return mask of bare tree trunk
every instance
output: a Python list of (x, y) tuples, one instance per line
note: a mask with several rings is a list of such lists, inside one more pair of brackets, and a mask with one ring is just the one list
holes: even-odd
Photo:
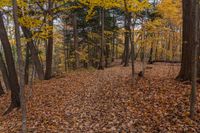
[(182, 56), (181, 69), (178, 76), (177, 75), (177, 79), (184, 81), (187, 80), (191, 80), (192, 62), (192, 58), (191, 60), (192, 54), (192, 45), (190, 40), (191, 40), (192, 31), (191, 30), (193, 25), (192, 22), (193, 19), (191, 18), (190, 13), (191, 7), (192, 9), (191, 1), (187, 0), (183, 0), (182, 2), (183, 8), (183, 32), (182, 36), (183, 40), (182, 47)]
[[(151, 64), (153, 64), (153, 58), (154, 46), (154, 42), (152, 42), (151, 45), (150, 51), (150, 55), (148, 63)], [(153, 10), (155, 10), (157, 2), (158, 1), (154, 0), (153, 3)], [(153, 35), (155, 38), (155, 33)], [(154, 19), (154, 18), (153, 17), (153, 19)]]
[(144, 45), (145, 35), (145, 31), (143, 36), (142, 34), (141, 40), (142, 42), (141, 55), (142, 69), (142, 75), (140, 76), (144, 77), (145, 71), (145, 45), (144, 47), (145, 43)]
[(129, 22), (129, 13), (126, 13), (125, 16), (125, 31), (126, 29), (125, 33), (125, 37), (124, 52), (124, 66), (127, 67), (129, 63), (129, 44), (130, 40), (129, 35), (129, 30), (130, 26), (128, 20)]
[(128, 1), (124, 0), (125, 12), (125, 21), (124, 19), (125, 23), (125, 42), (124, 46), (125, 44), (124, 53), (124, 66), (127, 67), (129, 63), (129, 51), (130, 37), (131, 35), (130, 34), (131, 28), (130, 30), (131, 26), (131, 13), (128, 12), (128, 7), (127, 2)]
[(35, 45), (34, 44), (33, 40), (32, 39), (32, 35), (31, 31), (27, 28), (23, 26), (21, 27), (25, 37), (30, 40), (27, 44), (28, 47), (30, 51), (31, 57), (32, 60), (35, 66), (37, 73), (38, 77), (40, 80), (44, 80), (44, 72), (43, 67), (38, 55), (38, 50), (37, 50)]
[(8, 76), (8, 73), (5, 62), (4, 63), (3, 57), (0, 51), (0, 68), (2, 75), (4, 83), (6, 87), (6, 89), (8, 89), (9, 91), (10, 88)]
[[(115, 29), (112, 34), (112, 62), (114, 62), (115, 56)], [(115, 16), (113, 12), (113, 21), (112, 19), (113, 23), (113, 28), (115, 28), (115, 24), (116, 24), (115, 20)]]
[(75, 12), (73, 15), (73, 33), (74, 41), (75, 55), (75, 67), (78, 68), (79, 66), (79, 60), (78, 45), (78, 38), (77, 23), (77, 16)]
[(105, 67), (108, 67), (109, 63), (108, 58), (109, 60), (109, 55), (110, 51), (109, 46), (107, 43), (105, 46)]
[(118, 59), (118, 44), (116, 44), (115, 51), (115, 58)]
[(20, 37), (20, 29), (18, 19), (18, 14), (17, 16), (18, 9), (17, 2), (16, 0), (12, 0), (13, 8), (13, 15), (15, 27), (15, 35), (17, 50), (18, 60), (19, 66), (19, 70), (20, 86), (20, 96), (22, 112), (22, 133), (26, 133), (27, 132), (26, 121), (26, 107), (25, 94), (24, 85), (25, 87), (24, 80), (24, 65), (22, 53), (22, 49)]
[(52, 19), (51, 17), (49, 21), (48, 19), (49, 26), (51, 26), (51, 30), (49, 32), (48, 42), (47, 46), (46, 55), (46, 66), (45, 79), (48, 80), (52, 77), (52, 68), (53, 54), (53, 12), (52, 10), (53, 6), (53, 2), (52, 0), (48, 0), (48, 7), (49, 5), (48, 10), (49, 15), (52, 17)]
[(196, 97), (197, 85), (197, 69), (198, 55), (199, 39), (199, 33), (198, 35), (199, 29), (199, 1), (197, 0), (193, 0), (193, 4), (192, 8), (193, 6), (192, 16), (194, 24), (194, 31), (193, 36), (194, 34), (193, 46), (194, 50), (193, 59), (192, 69), (193, 67), (192, 76), (192, 87), (190, 101), (190, 115), (191, 119), (193, 119), (196, 112), (195, 109), (196, 101), (197, 95)]
[(5, 115), (9, 113), (15, 108), (19, 108), (20, 106), (20, 87), (18, 81), (17, 75), (15, 67), (14, 60), (10, 43), (8, 39), (8, 37), (3, 20), (3, 15), (1, 11), (0, 12), (0, 39), (2, 43), (4, 51), (6, 62), (9, 77), (9, 81), (11, 92), (11, 102), (10, 106), (4, 114)]
[(129, 31), (130, 33), (129, 32), (130, 36), (131, 48), (131, 57), (132, 71), (132, 80), (134, 84), (135, 82), (135, 51), (134, 42), (135, 44), (134, 39), (134, 29), (135, 23), (133, 26), (133, 31), (131, 34), (131, 30)]
[(105, 27), (104, 22), (104, 16), (105, 18), (104, 14), (105, 14), (103, 7), (101, 10), (100, 16), (101, 22), (101, 42), (100, 55), (99, 68), (97, 69), (102, 70), (104, 69), (103, 63), (104, 55), (104, 48), (105, 44), (104, 35), (104, 25)]
[(1, 81), (0, 82), (0, 95), (1, 97), (4, 93), (5, 95), (5, 93), (2, 86)]
[[(198, 54), (197, 50), (198, 48), (199, 47), (195, 46), (194, 55), (194, 60), (193, 60), (194, 62), (192, 68), (193, 66), (192, 79), (192, 86), (190, 100), (190, 116), (193, 120), (193, 118), (196, 112), (195, 110), (196, 100), (197, 82), (196, 84), (197, 80), (197, 59), (198, 61), (197, 54), (198, 56), (197, 52)], [(197, 45), (199, 44), (194, 44)]]
[(29, 59), (30, 55), (30, 54), (28, 46), (26, 48), (26, 53), (25, 66), (25, 71), (24, 69), (25, 73), (24, 76), (24, 81), (26, 85), (28, 85), (29, 79), (29, 72), (30, 60), (29, 62), (30, 58)]
[(154, 45), (153, 44), (154, 42), (151, 43), (150, 54), (148, 63), (151, 64), (153, 64), (153, 54), (154, 50), (153, 52)]
[(63, 36), (64, 40), (63, 43), (64, 41), (63, 45), (64, 59), (64, 64), (65, 72), (69, 71), (68, 70), (68, 61), (67, 63), (68, 55), (68, 49), (69, 37), (68, 38), (69, 35), (67, 27), (68, 25), (67, 21), (68, 23), (67, 18), (66, 18), (63, 20), (64, 24), (64, 28), (63, 32), (64, 38)]

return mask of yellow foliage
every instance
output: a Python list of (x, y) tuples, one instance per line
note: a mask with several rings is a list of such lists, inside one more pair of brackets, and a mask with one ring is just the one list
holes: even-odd
[(20, 24), (28, 28), (35, 28), (41, 25), (42, 23), (42, 21), (31, 17), (29, 16), (24, 16), (20, 18), (19, 19)]
[(0, 0), (0, 9), (7, 6), (11, 6), (11, 0)]
[[(100, 7), (107, 10), (107, 9), (118, 8), (124, 11), (125, 9), (125, 5), (124, 0), (79, 0), (80, 2), (81, 3), (85, 5), (89, 8), (88, 12), (87, 12), (88, 14), (86, 18), (86, 20), (89, 20), (95, 13), (95, 7)], [(136, 13), (141, 11), (145, 9), (150, 7), (150, 5), (148, 1), (149, 0), (142, 0), (144, 1), (136, 0), (125, 0), (126, 4), (128, 5), (127, 8), (128, 12), (131, 12)]]
[(171, 21), (169, 22), (177, 26), (180, 26), (182, 22), (182, 10), (181, 6), (182, 6), (181, 2), (182, 4), (181, 0), (162, 0), (160, 4), (158, 6), (158, 11), (163, 15), (166, 20), (167, 18), (167, 21)]

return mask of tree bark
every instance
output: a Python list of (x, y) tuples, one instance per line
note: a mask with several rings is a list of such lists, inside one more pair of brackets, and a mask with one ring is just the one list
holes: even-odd
[(10, 86), (8, 77), (8, 73), (5, 62), (4, 63), (3, 57), (1, 51), (0, 53), (0, 68), (2, 75), (4, 83), (6, 87), (6, 89), (10, 90)]
[(25, 64), (25, 68), (24, 72), (25, 70), (24, 81), (27, 86), (29, 82), (29, 72), (30, 60), (29, 62), (30, 58), (30, 54), (29, 49), (27, 44), (26, 51), (26, 55)]
[(1, 81), (0, 82), (0, 95), (1, 97), (4, 93), (5, 95), (5, 93), (2, 86)]
[(191, 40), (193, 37), (193, 35), (192, 30), (194, 29), (193, 26), (193, 20), (190, 14), (191, 14), (192, 7), (191, 3), (192, 5), (191, 1), (187, 0), (183, 0), (182, 2), (183, 8), (183, 32), (182, 36), (183, 40), (182, 49), (182, 58), (181, 69), (178, 76), (177, 75), (177, 79), (182, 81), (191, 80), (192, 70), (192, 50), (193, 52)]
[(130, 30), (131, 26), (131, 13), (128, 12), (127, 2), (128, 1), (124, 0), (125, 12), (125, 21), (124, 19), (125, 23), (125, 37), (124, 52), (124, 67), (127, 67), (129, 63), (129, 50), (130, 38), (130, 34), (131, 28)]
[(66, 18), (64, 19), (63, 20), (64, 25), (63, 34), (64, 35), (63, 38), (64, 39), (63, 42), (64, 42), (63, 45), (64, 60), (64, 66), (66, 73), (68, 70), (68, 61), (67, 63), (68, 57), (68, 51), (69, 37), (69, 32), (67, 28), (68, 24), (68, 19)]
[(135, 26), (135, 22), (133, 25), (133, 31), (132, 33), (130, 29), (129, 33), (130, 31), (129, 35), (130, 34), (131, 49), (131, 62), (132, 66), (131, 64), (132, 68), (132, 80), (134, 84), (135, 82), (135, 48), (134, 44), (135, 46), (134, 38), (135, 34), (134, 36), (135, 32), (134, 31)]
[(105, 13), (103, 8), (102, 7), (100, 15), (101, 23), (101, 41), (100, 54), (100, 58), (99, 65), (98, 69), (101, 70), (105, 69), (104, 68), (103, 62), (104, 56), (104, 48), (105, 44), (104, 35), (104, 25), (105, 27), (104, 23), (104, 19), (105, 15), (104, 17)]
[(142, 43), (141, 54), (142, 70), (141, 76), (144, 77), (145, 71), (145, 44), (144, 43), (146, 39), (145, 30), (141, 38)]
[(196, 108), (195, 110), (197, 95), (196, 96), (197, 86), (197, 69), (198, 55), (199, 39), (199, 32), (198, 34), (199, 30), (199, 1), (197, 0), (192, 0), (192, 9), (191, 13), (193, 20), (194, 26), (193, 37), (194, 37), (192, 41), (193, 42), (192, 45), (194, 50), (192, 58), (193, 59), (192, 62), (192, 86), (190, 100), (190, 115), (191, 119), (193, 119), (195, 115), (196, 111)]
[[(154, 47), (153, 43), (155, 42), (151, 42), (150, 54), (148, 62), (149, 64), (153, 64), (153, 55), (154, 49), (153, 49)], [(155, 38), (155, 33), (154, 36)]]
[(24, 79), (24, 64), (22, 52), (22, 49), (20, 33), (20, 28), (18, 20), (18, 7), (17, 2), (16, 0), (12, 0), (13, 10), (13, 14), (15, 29), (15, 35), (17, 50), (18, 59), (19, 67), (19, 75), (20, 83), (19, 81), (20, 89), (20, 100), (22, 112), (22, 133), (26, 133), (27, 132), (26, 119), (26, 108), (25, 93), (24, 86), (25, 88)]
[(110, 49), (108, 44), (106, 44), (105, 47), (105, 67), (108, 67), (109, 63), (109, 57)]
[(45, 80), (49, 80), (52, 76), (52, 67), (53, 53), (53, 11), (52, 13), (53, 4), (52, 0), (48, 0), (48, 7), (49, 5), (48, 10), (49, 16), (51, 16), (52, 18), (51, 17), (49, 21), (48, 19), (48, 23), (51, 28), (50, 32), (49, 30), (49, 35), (48, 40), (46, 52), (46, 67), (45, 76)]
[(73, 15), (73, 32), (74, 42), (75, 56), (75, 67), (78, 68), (79, 66), (79, 60), (78, 45), (78, 38), (77, 23), (77, 16), (75, 12)]
[(44, 80), (44, 72), (43, 67), (38, 55), (38, 52), (32, 39), (32, 35), (31, 31), (27, 28), (22, 26), (22, 30), (26, 39), (30, 39), (29, 40), (27, 44), (28, 48), (29, 48), (32, 60), (35, 66), (38, 77), (40, 80)]
[[(116, 40), (115, 35), (116, 37), (115, 33), (116, 35), (115, 30), (113, 30), (112, 37), (112, 62), (114, 62), (115, 58), (115, 38)], [(113, 23), (113, 29), (114, 29), (116, 24), (114, 12), (113, 15), (113, 19), (112, 17), (113, 21), (112, 19)]]
[(4, 115), (9, 113), (15, 108), (19, 108), (20, 106), (20, 87), (18, 82), (17, 73), (15, 67), (12, 51), (10, 43), (8, 39), (8, 37), (3, 20), (3, 15), (1, 11), (0, 12), (0, 39), (2, 43), (4, 51), (6, 62), (7, 67), (8, 71), (10, 87), (11, 91), (11, 102), (10, 106), (6, 112), (5, 111)]
[(125, 15), (125, 31), (126, 29), (125, 33), (125, 37), (124, 52), (124, 66), (127, 67), (129, 63), (129, 42), (130, 44), (129, 32), (130, 26), (128, 21), (130, 21), (130, 19), (128, 13)]

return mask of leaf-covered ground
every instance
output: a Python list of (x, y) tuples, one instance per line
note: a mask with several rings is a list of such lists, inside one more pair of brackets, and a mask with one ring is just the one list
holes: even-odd
[[(49, 81), (40, 82), (33, 86), (32, 92), (30, 88), (26, 88), (28, 99), (27, 107), (28, 125), (29, 132), (40, 133), (121, 133), (155, 133), (160, 132), (164, 133), (183, 132), (187, 133), (194, 132), (200, 132), (200, 107), (198, 103), (198, 113), (194, 122), (188, 118), (189, 103), (190, 85), (180, 83), (174, 80), (179, 70), (179, 66), (175, 64), (159, 64), (148, 65), (145, 75), (145, 78), (137, 78), (137, 83), (134, 85), (131, 84), (131, 67), (126, 68), (118, 66), (107, 69), (103, 71), (78, 71), (70, 73), (64, 76), (55, 78)], [(21, 127), (21, 119), (20, 110), (12, 113), (6, 116), (0, 116), (0, 133), (6, 133), (19, 132)], [(6, 109), (9, 104), (9, 94), (6, 95), (0, 98), (0, 113), (2, 114)], [(136, 67), (137, 73), (142, 68), (138, 63)]]

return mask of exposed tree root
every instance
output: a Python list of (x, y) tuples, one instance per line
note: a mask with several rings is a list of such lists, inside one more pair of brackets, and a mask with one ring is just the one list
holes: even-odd
[(16, 109), (20, 109), (20, 106), (16, 105), (12, 103), (11, 103), (9, 107), (3, 114), (3, 116), (4, 116), (10, 113), (16, 108)]

